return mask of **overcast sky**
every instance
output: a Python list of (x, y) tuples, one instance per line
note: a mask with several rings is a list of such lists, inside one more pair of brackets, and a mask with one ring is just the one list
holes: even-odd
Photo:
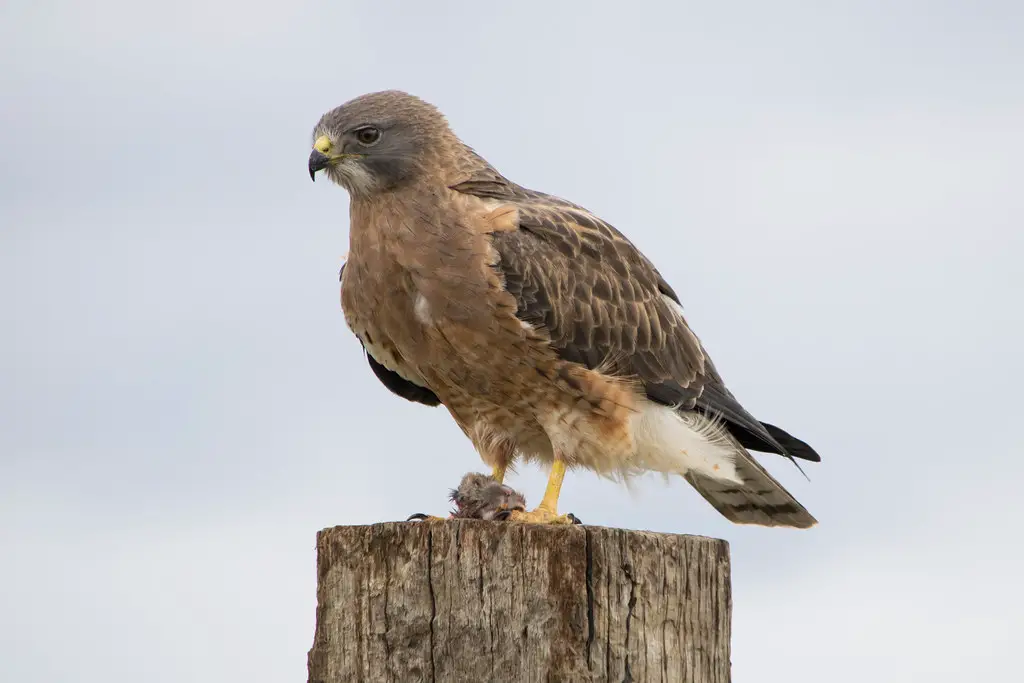
[[(999, 680), (1018, 670), (1024, 627), (1021, 399), (1024, 272), (1024, 5), (1016, 2), (398, 2), (191, 0), (168, 2), (9, 0), (0, 5), (0, 655), (0, 680), (22, 682), (302, 681), (314, 627), (316, 530), (447, 510), (446, 490), (482, 462), (445, 412), (395, 399), (371, 374), (339, 310), (337, 271), (348, 246), (348, 197), (330, 183), (310, 183), (306, 168), (311, 129), (323, 112), (366, 91), (402, 88), (441, 106), (459, 135), (515, 181), (586, 205), (625, 232), (652, 259), (681, 296), (690, 321), (734, 392), (751, 412), (811, 442), (823, 456), (807, 481), (777, 455), (760, 459), (822, 522), (807, 532), (731, 526), (682, 481), (642, 480), (634, 495), (586, 472), (568, 477), (561, 506), (589, 523), (723, 537), (734, 557), (734, 680), (786, 683)], [(544, 473), (526, 469), (510, 481), (537, 502)]]

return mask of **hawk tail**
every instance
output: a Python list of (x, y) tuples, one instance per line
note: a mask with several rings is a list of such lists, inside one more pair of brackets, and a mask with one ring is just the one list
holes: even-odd
[(817, 524), (817, 520), (741, 446), (736, 444), (736, 472), (743, 480), (742, 484), (714, 479), (692, 471), (683, 476), (704, 498), (726, 518), (735, 523), (777, 527), (810, 528)]

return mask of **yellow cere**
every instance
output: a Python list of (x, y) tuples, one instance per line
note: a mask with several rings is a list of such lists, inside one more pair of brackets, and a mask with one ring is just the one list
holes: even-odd
[(313, 145), (314, 149), (325, 155), (331, 151), (332, 144), (327, 135), (322, 135), (318, 137)]

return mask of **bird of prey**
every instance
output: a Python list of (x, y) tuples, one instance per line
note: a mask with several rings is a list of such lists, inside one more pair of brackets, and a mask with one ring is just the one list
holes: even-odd
[(820, 462), (820, 456), (807, 444), (775, 426), (757, 420), (735, 399), (684, 317), (679, 297), (650, 260), (614, 227), (580, 205), (513, 183), (455, 135), (443, 114), (431, 104), (401, 91), (364, 94), (324, 114), (314, 128), (308, 170), (312, 178), (321, 170), (350, 196), (350, 245), (341, 276), (341, 303), (346, 322), (362, 343), (373, 372), (395, 394), (426, 405), (444, 405), (501, 484), (507, 468), (518, 460), (551, 465), (547, 487), (538, 508), (511, 511), (512, 521), (571, 524), (571, 516), (558, 514), (557, 503), (566, 470), (582, 468), (616, 479), (651, 472), (682, 476), (723, 516), (736, 523), (803, 528), (817, 524), (813, 516), (751, 456), (749, 449)]

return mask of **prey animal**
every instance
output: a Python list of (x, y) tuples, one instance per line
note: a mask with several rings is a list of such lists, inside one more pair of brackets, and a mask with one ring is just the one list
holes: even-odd
[[(449, 517), (451, 519), (479, 519), (489, 521), (503, 521), (509, 519), (514, 511), (525, 512), (525, 499), (519, 492), (504, 484), (498, 482), (489, 475), (469, 471), (462, 479), (458, 487), (450, 491), (449, 498), (455, 507)], [(409, 517), (409, 521), (416, 519), (435, 520), (440, 518), (418, 513)]]
[(751, 450), (814, 461), (821, 459), (809, 445), (778, 427), (755, 419), (734, 397), (685, 319), (679, 297), (649, 259), (613, 226), (578, 204), (515, 184), (459, 139), (437, 107), (398, 90), (362, 95), (323, 115), (315, 127), (308, 169), (312, 178), (321, 171), (350, 195), (350, 248), (341, 276), (341, 303), (346, 322), (362, 344), (373, 372), (393, 392), (415, 402), (445, 407), (501, 485), (507, 469), (518, 461), (550, 465), (549, 480), (540, 504), (532, 510), (510, 509), (512, 521), (570, 524), (571, 518), (558, 512), (558, 499), (566, 472), (579, 467), (616, 479), (652, 472), (681, 476), (727, 519), (737, 523), (804, 528), (817, 524), (813, 516), (751, 456)]

